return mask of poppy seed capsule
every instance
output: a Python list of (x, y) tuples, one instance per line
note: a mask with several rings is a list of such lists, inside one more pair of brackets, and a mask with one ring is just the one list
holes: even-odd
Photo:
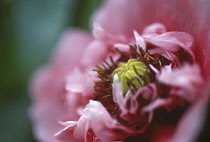
[(150, 79), (148, 75), (150, 72), (147, 66), (147, 65), (140, 61), (136, 59), (129, 59), (127, 63), (123, 63), (119, 64), (118, 68), (115, 69), (112, 74), (112, 76), (113, 78), (115, 74), (117, 74), (120, 82), (122, 83), (123, 93), (125, 95), (129, 89), (130, 90), (133, 92), (134, 92), (138, 89), (144, 86), (149, 82), (150, 82)]

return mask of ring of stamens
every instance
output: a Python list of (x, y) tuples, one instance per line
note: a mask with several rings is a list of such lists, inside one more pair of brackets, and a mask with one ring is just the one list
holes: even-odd
[[(109, 62), (104, 60), (101, 66), (96, 66), (96, 69), (93, 70), (96, 71), (98, 75), (99, 81), (96, 81), (94, 87), (94, 92), (95, 100), (100, 101), (104, 106), (110, 114), (113, 117), (117, 117), (118, 121), (124, 124), (126, 123), (120, 117), (120, 111), (117, 105), (113, 100), (112, 90), (113, 76), (114, 72), (120, 65), (121, 64), (128, 62), (130, 62), (126, 64), (129, 66), (128, 70), (129, 70), (135, 75), (128, 75), (123, 77), (124, 82), (125, 81), (124, 85), (128, 88), (123, 90), (125, 91), (130, 90), (132, 94), (136, 94), (134, 93), (141, 87), (145, 85), (149, 82), (152, 81), (153, 76), (154, 76), (152, 71), (148, 65), (148, 64), (152, 62), (143, 56), (147, 53), (140, 47), (134, 46), (130, 46), (130, 51), (129, 53), (120, 51), (119, 49), (115, 48), (118, 53), (120, 54), (120, 58), (116, 61), (115, 62), (111, 56), (109, 58)], [(155, 65), (157, 61), (155, 57), (153, 57), (155, 60)]]

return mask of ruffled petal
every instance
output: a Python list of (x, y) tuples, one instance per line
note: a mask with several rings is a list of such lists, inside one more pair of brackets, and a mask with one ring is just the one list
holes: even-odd
[[(91, 138), (90, 137), (87, 132), (91, 129), (97, 137), (94, 138), (97, 139), (98, 139), (105, 142), (105, 141), (108, 142), (114, 141), (114, 140), (119, 138), (122, 134), (118, 133), (114, 131), (114, 128), (116, 128), (118, 122), (110, 116), (106, 109), (103, 106), (100, 102), (91, 100), (84, 110), (83, 114), (78, 121), (79, 122), (72, 122), (62, 131), (58, 134), (58, 136), (61, 135), (67, 131), (71, 131), (71, 134), (73, 131), (73, 137), (76, 139), (86, 141)], [(73, 130), (71, 130), (72, 128), (73, 127), (74, 127)], [(63, 138), (62, 135), (61, 138)]]
[(187, 51), (193, 55), (192, 51), (191, 50), (192, 46), (194, 42), (194, 39), (190, 34), (182, 32), (167, 32), (153, 38), (147, 41), (150, 43), (161, 48), (166, 49), (164, 50), (172, 52), (176, 52), (181, 48), (182, 48)]
[(62, 125), (66, 127), (65, 128), (55, 134), (55, 139), (56, 137), (58, 141), (67, 142), (71, 141), (72, 142), (83, 142), (83, 140), (79, 140), (74, 138), (73, 135), (73, 130), (76, 124), (76, 122), (72, 121), (68, 121), (66, 122), (58, 122)]
[(155, 34), (159, 35), (165, 33), (166, 32), (166, 28), (163, 24), (159, 23), (154, 23), (150, 25), (145, 27), (142, 33), (143, 35), (148, 34)]
[[(183, 88), (181, 89), (185, 92), (182, 92), (181, 94), (184, 98), (191, 101), (194, 100), (197, 94), (198, 87), (202, 84), (203, 80), (203, 78), (202, 78), (199, 66), (197, 64), (191, 65), (185, 64), (182, 68), (172, 69), (171, 66), (166, 66), (162, 68), (161, 73), (157, 75), (157, 79), (162, 83), (175, 87)], [(172, 78), (173, 80), (173, 81), (171, 80)]]
[[(53, 56), (52, 63), (48, 66), (38, 71), (33, 77), (32, 81), (31, 88), (33, 103), (30, 112), (31, 119), (33, 120), (35, 133), (37, 137), (40, 141), (51, 141), (54, 135), (57, 131), (61, 129), (61, 126), (57, 122), (58, 119), (63, 116), (67, 110), (65, 105), (64, 100), (66, 96), (65, 84), (67, 75), (70, 72), (72, 72), (72, 68), (74, 68), (74, 66), (78, 66), (78, 62), (81, 60), (81, 56), (83, 53), (84, 49), (87, 45), (92, 39), (92, 37), (85, 33), (81, 31), (67, 31), (58, 45), (60, 47), (56, 51)], [(74, 43), (74, 46), (71, 45)]]
[(209, 20), (210, 22), (209, 9), (210, 5), (208, 0), (199, 0), (201, 1), (193, 0), (178, 1), (158, 0), (122, 0), (106, 0), (102, 6), (97, 12), (94, 16), (94, 21), (101, 25), (105, 31), (117, 35), (121, 34), (127, 37), (132, 37), (133, 30), (135, 30), (140, 33), (141, 33), (146, 26), (155, 23), (162, 23), (166, 27), (168, 31), (176, 31), (185, 32), (190, 34), (195, 38), (195, 43), (193, 47), (193, 51), (197, 60), (201, 66), (204, 77), (210, 78), (209, 72), (210, 70), (210, 59), (208, 55), (210, 51), (210, 35)]

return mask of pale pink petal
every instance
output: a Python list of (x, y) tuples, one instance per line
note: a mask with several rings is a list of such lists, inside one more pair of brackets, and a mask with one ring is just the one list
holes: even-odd
[(146, 51), (146, 44), (142, 36), (139, 35), (137, 31), (134, 31), (134, 35), (136, 40), (136, 45), (140, 47), (145, 51)]
[(57, 141), (67, 142), (71, 141), (72, 142), (83, 142), (83, 140), (75, 139), (73, 136), (73, 131), (74, 127), (76, 124), (76, 122), (72, 121), (68, 121), (66, 122), (58, 122), (62, 125), (66, 127), (65, 128), (55, 134), (55, 137), (59, 140)]
[(84, 110), (82, 117), (77, 121), (79, 122), (72, 122), (62, 131), (57, 135), (60, 138), (64, 138), (59, 136), (59, 135), (63, 135), (63, 133), (70, 131), (70, 136), (73, 131), (73, 137), (76, 139), (86, 141), (88, 138), (88, 130), (92, 129), (97, 138), (105, 142), (105, 141), (110, 142), (116, 139), (118, 139), (121, 134), (113, 131), (113, 127), (114, 129), (117, 125), (117, 121), (111, 117), (107, 111), (100, 102), (91, 100)]
[(86, 33), (82, 31), (78, 30), (69, 30), (71, 31), (67, 31), (61, 39), (59, 43), (58, 42), (58, 47), (54, 53), (53, 58), (53, 66), (55, 66), (55, 70), (58, 69), (66, 72), (70, 70), (71, 70), (72, 67), (76, 66), (80, 63), (82, 55), (83, 55), (84, 51), (88, 44), (92, 41), (92, 37)]
[[(137, 111), (137, 110), (141, 104), (140, 105), (138, 101), (137, 101), (140, 96), (146, 101), (153, 101), (157, 96), (157, 89), (155, 85), (156, 84), (151, 83), (149, 84), (148, 84), (145, 86), (141, 88), (131, 97), (130, 98), (130, 103), (131, 105), (130, 110), (131, 114), (135, 114)], [(144, 113), (144, 110), (142, 110), (142, 113)]]
[(130, 48), (128, 44), (127, 44), (118, 43), (114, 44), (114, 47), (119, 49), (120, 51), (125, 52), (129, 52), (130, 50)]
[[(60, 125), (56, 123), (58, 117), (64, 113), (65, 109), (64, 104), (63, 106), (62, 96), (58, 97), (58, 95), (64, 88), (62, 87), (63, 83), (56, 78), (53, 79), (57, 79), (52, 82), (52, 71), (49, 67), (44, 69), (40, 70), (35, 75), (31, 86), (33, 102), (32, 106), (30, 110), (30, 116), (33, 121), (34, 132), (37, 138), (41, 141), (50, 141), (53, 137), (54, 133), (59, 130), (61, 129)], [(56, 80), (57, 81), (61, 83), (60, 85), (56, 84)]]
[(149, 39), (150, 39), (158, 35), (162, 34), (166, 32), (166, 28), (163, 24), (159, 23), (154, 23), (150, 25), (145, 27), (142, 33), (142, 37)]
[(96, 40), (102, 41), (103, 42), (107, 44), (107, 45), (111, 45), (117, 42), (127, 43), (128, 41), (128, 40), (124, 35), (120, 34), (114, 35), (112, 33), (108, 33), (110, 32), (104, 30), (99, 24), (100, 23), (96, 23), (96, 21), (93, 25), (93, 34)]
[[(89, 70), (83, 71), (82, 72), (79, 68), (75, 68), (71, 70), (73, 71), (71, 72), (70, 72), (66, 78), (66, 83), (65, 87), (67, 91), (67, 92), (74, 93), (78, 93), (82, 95), (83, 96), (91, 96), (93, 94), (94, 89), (94, 83), (96, 80), (96, 75)], [(91, 98), (93, 97), (89, 97)]]
[[(190, 100), (194, 100), (196, 96), (194, 95), (198, 93), (196, 91), (199, 86), (203, 82), (203, 78), (202, 78), (199, 66), (197, 64), (191, 65), (186, 64), (181, 68), (172, 69), (171, 66), (166, 66), (162, 68), (161, 73), (157, 75), (157, 79), (161, 82), (165, 84), (173, 86), (173, 87), (177, 87), (181, 88), (185, 91), (187, 92), (183, 93), (184, 96), (181, 97), (183, 97)], [(171, 80), (172, 79), (174, 80)]]
[[(67, 110), (65, 104), (65, 99), (66, 95), (65, 84), (67, 73), (71, 72), (73, 67), (78, 65), (79, 62), (83, 53), (84, 49), (88, 43), (92, 40), (92, 37), (85, 33), (76, 29), (75, 31), (67, 31), (58, 45), (60, 48), (57, 49), (53, 56), (52, 63), (47, 67), (37, 72), (34, 76), (32, 80), (31, 88), (33, 103), (30, 112), (31, 119), (33, 120), (34, 125), (33, 125), (36, 137), (41, 141), (48, 141), (52, 140), (54, 134), (61, 129), (61, 128), (57, 121)], [(74, 43), (74, 46), (71, 44)]]
[(157, 98), (157, 99), (152, 102), (148, 105), (143, 108), (142, 111), (144, 113), (148, 112), (152, 112), (157, 109), (159, 108), (163, 108), (169, 105), (173, 102), (173, 99), (172, 98), (166, 99)]
[(83, 93), (85, 89), (86, 85), (86, 79), (87, 81), (86, 74), (82, 73), (78, 68), (75, 68), (71, 74), (67, 77), (67, 82), (66, 87), (65, 87), (67, 91), (75, 93)]
[(92, 67), (95, 66), (103, 61), (106, 57), (108, 53), (108, 46), (104, 43), (100, 41), (94, 40), (96, 41), (91, 42), (84, 51), (84, 55), (81, 57), (82, 61), (81, 59), (81, 64), (88, 67)]
[(193, 55), (192, 51), (190, 50), (193, 44), (194, 40), (194, 38), (189, 34), (182, 32), (166, 32), (166, 33), (159, 35), (147, 41), (150, 43), (154, 45), (164, 49), (171, 52), (176, 52), (181, 48), (182, 48), (187, 51)]
[(154, 23), (150, 25), (145, 27), (142, 33), (143, 35), (146, 34), (158, 34), (158, 35), (162, 34), (166, 32), (166, 28), (163, 24), (159, 23)]
[[(182, 87), (186, 88), (191, 84), (198, 84), (202, 82), (203, 80), (200, 73), (200, 69), (198, 65), (190, 65), (186, 64), (181, 68), (173, 69), (169, 66), (166, 66), (162, 68), (161, 73), (157, 78), (160, 82), (177, 87)], [(173, 81), (171, 81), (171, 78), (173, 78)]]
[(112, 91), (113, 95), (113, 101), (119, 106), (121, 111), (121, 115), (122, 117), (126, 114), (127, 114), (129, 110), (127, 108), (127, 102), (131, 95), (130, 91), (127, 92), (124, 98), (123, 93), (122, 85), (118, 78), (118, 75), (114, 75), (113, 84), (112, 83), (113, 93)]

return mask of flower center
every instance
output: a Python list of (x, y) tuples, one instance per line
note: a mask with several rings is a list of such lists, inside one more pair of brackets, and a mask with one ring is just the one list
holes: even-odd
[[(145, 51), (141, 51), (141, 47), (134, 45), (135, 46), (130, 46), (130, 51), (128, 52), (123, 52), (116, 48), (116, 51), (119, 53), (120, 57), (116, 60), (114, 60), (114, 58), (110, 56), (108, 60), (104, 60), (102, 64), (100, 66), (96, 66), (96, 69), (93, 70), (97, 72), (98, 81), (95, 82), (94, 88), (94, 92), (95, 100), (100, 101), (104, 106), (110, 114), (113, 117), (117, 118), (119, 122), (125, 125), (126, 125), (127, 122), (120, 117), (121, 110), (119, 108), (118, 104), (115, 103), (113, 99), (113, 84), (114, 76), (117, 75), (120, 82), (122, 86), (123, 97), (125, 97), (128, 92), (128, 91), (133, 94), (134, 94), (141, 88), (151, 82), (154, 81), (154, 72), (150, 69), (149, 64), (154, 64), (156, 65), (158, 63), (155, 57), (150, 56), (149, 54), (147, 55)], [(150, 59), (152, 58), (153, 60)]]
[(150, 79), (148, 75), (150, 71), (148, 69), (147, 65), (140, 61), (136, 59), (129, 59), (127, 63), (123, 63), (119, 64), (118, 68), (115, 69), (112, 74), (112, 77), (114, 77), (114, 75), (118, 75), (119, 81), (121, 81), (123, 90), (123, 94), (125, 95), (130, 88), (136, 89), (135, 90), (144, 86), (149, 82), (150, 82)]

